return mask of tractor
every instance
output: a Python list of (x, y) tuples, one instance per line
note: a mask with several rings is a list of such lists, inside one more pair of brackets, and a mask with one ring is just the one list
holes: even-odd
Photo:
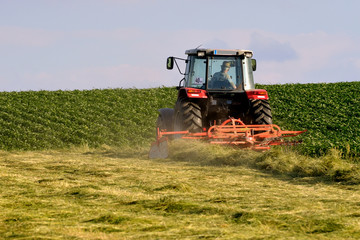
[[(187, 58), (167, 57), (166, 67), (170, 70), (176, 66), (180, 73), (184, 75), (177, 86), (178, 96), (174, 108), (165, 108), (159, 109), (159, 115), (157, 121), (156, 141), (152, 144), (149, 154), (149, 158), (166, 158), (168, 154), (168, 140), (176, 138), (206, 140), (213, 144), (229, 144), (256, 150), (268, 150), (273, 145), (295, 145), (301, 141), (284, 141), (283, 137), (294, 137), (306, 131), (283, 131), (276, 125), (272, 123), (272, 115), (267, 91), (263, 89), (255, 89), (253, 73), (256, 69), (256, 61), (251, 50), (196, 49), (186, 50)], [(186, 65), (185, 73), (182, 73), (177, 60), (185, 61)]]
[(267, 91), (262, 89), (255, 89), (253, 73), (256, 69), (256, 61), (253, 57), (252, 51), (246, 50), (227, 50), (205, 49), (192, 49), (185, 52), (188, 56), (187, 59), (183, 59), (174, 57), (168, 57), (166, 65), (167, 69), (173, 69), (176, 64), (181, 74), (177, 60), (182, 60), (186, 62), (186, 68), (183, 79), (180, 82), (178, 88), (178, 97), (174, 109), (166, 108), (160, 109), (157, 124), (160, 130), (175, 131), (182, 131), (187, 130), (191, 132), (201, 132), (216, 124), (220, 124), (231, 117), (236, 119), (240, 118), (245, 124), (272, 124), (272, 118), (271, 109), (269, 104)]

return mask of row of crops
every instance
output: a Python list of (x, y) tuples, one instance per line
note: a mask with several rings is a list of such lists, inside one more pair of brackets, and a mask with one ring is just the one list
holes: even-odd
[(0, 93), (0, 133), (0, 150), (11, 150), (20, 149), (25, 150), (44, 149), (65, 148), (78, 145), (87, 144), (91, 147), (96, 147), (103, 144), (112, 145), (132, 145), (148, 143), (150, 138), (153, 138), (154, 131), (154, 125), (157, 115), (156, 109), (166, 106), (173, 101), (175, 92), (168, 88), (142, 90), (134, 89), (116, 89), (73, 91), (39, 91)]
[[(0, 150), (27, 150), (64, 148), (86, 144), (93, 148), (103, 144), (120, 146), (149, 144), (153, 140), (155, 131), (154, 127), (157, 116), (157, 109), (165, 107), (173, 107), (176, 99), (176, 88), (163, 88), (149, 89), (119, 89), (58, 91), (0, 92)], [(349, 155), (360, 155), (360, 107), (360, 82), (351, 82), (349, 83), (313, 84), (259, 85), (256, 87), (267, 89), (269, 93), (274, 119), (274, 123), (287, 130), (299, 130), (308, 129), (309, 132), (301, 136), (304, 141), (300, 148), (302, 152), (312, 155), (320, 155), (326, 152), (331, 148), (337, 148)]]
[(360, 155), (360, 82), (346, 82), (348, 83), (314, 84), (296, 84), (274, 85), (258, 86), (266, 88), (269, 92), (274, 120), (274, 123), (284, 128), (291, 130), (297, 130), (308, 129), (308, 133), (301, 135), (301, 139), (305, 142), (300, 147), (303, 152), (312, 155), (321, 155), (326, 152), (331, 148), (335, 148), (340, 149), (345, 155)]

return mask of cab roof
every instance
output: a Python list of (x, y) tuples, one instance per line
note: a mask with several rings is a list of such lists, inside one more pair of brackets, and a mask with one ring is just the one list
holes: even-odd
[(209, 49), (201, 48), (198, 48), (194, 49), (190, 49), (185, 51), (185, 54), (190, 55), (197, 55), (201, 54), (203, 56), (208, 55), (206, 56), (223, 55), (229, 56), (234, 55), (247, 55), (248, 57), (252, 57), (253, 53), (251, 50), (247, 50), (231, 49)]

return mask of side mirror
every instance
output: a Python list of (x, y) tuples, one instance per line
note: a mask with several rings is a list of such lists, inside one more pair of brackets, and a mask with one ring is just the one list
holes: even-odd
[(252, 70), (255, 71), (256, 71), (257, 66), (256, 59), (251, 59), (252, 66)]
[(174, 66), (174, 57), (168, 57), (167, 60), (166, 67), (168, 70), (172, 70)]

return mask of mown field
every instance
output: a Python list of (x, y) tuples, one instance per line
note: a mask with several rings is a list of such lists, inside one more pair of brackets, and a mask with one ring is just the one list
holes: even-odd
[[(157, 116), (157, 109), (165, 107), (173, 107), (176, 100), (177, 91), (173, 88), (158, 88), (154, 89), (114, 89), (75, 91), (55, 91), (1, 92), (0, 97), (0, 150), (30, 150), (61, 149), (73, 146), (87, 145), (91, 147), (97, 147), (103, 144), (111, 146), (143, 145), (152, 142), (155, 132), (154, 127)], [(360, 106), (360, 82), (351, 82), (347, 83), (311, 84), (258, 85), (258, 88), (264, 88), (268, 90), (274, 119), (274, 123), (287, 130), (300, 130), (307, 129), (308, 133), (301, 136), (304, 142), (299, 148), (301, 152), (313, 156), (323, 155), (333, 148), (340, 149), (345, 156), (353, 156), (358, 157), (360, 153)]]
[[(148, 160), (147, 149), (118, 149), (106, 147), (91, 149), (85, 147), (60, 151), (24, 151), (0, 152), (0, 238), (5, 239), (360, 239), (360, 184), (339, 184), (330, 180), (328, 175), (297, 177), (284, 169), (281, 174), (268, 170), (269, 166), (275, 166), (280, 161), (292, 162), (286, 158), (288, 153), (284, 152), (279, 155), (277, 151), (266, 154), (234, 149), (194, 142), (186, 142), (172, 145), (170, 158), (165, 160)], [(338, 161), (332, 155), (317, 160), (324, 163)], [(295, 156), (289, 154), (290, 160)]]

